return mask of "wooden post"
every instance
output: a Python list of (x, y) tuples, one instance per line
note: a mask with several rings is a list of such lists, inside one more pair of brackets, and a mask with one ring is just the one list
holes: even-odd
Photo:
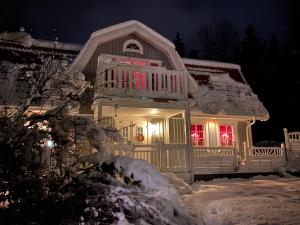
[(188, 166), (189, 169), (190, 167), (191, 177), (191, 181), (193, 184), (194, 180), (194, 174), (193, 157), (193, 149), (191, 140), (190, 129), (190, 113), (189, 104), (187, 100), (186, 110), (185, 108), (185, 113), (186, 131), (187, 149)]
[(244, 157), (243, 163), (247, 164), (247, 159), (248, 157), (247, 156), (248, 152), (247, 149), (248, 151), (247, 142), (243, 142)]
[(288, 129), (286, 128), (282, 129), (284, 130), (285, 144), (285, 150), (286, 158), (286, 162), (289, 163), (290, 157), (290, 151), (291, 151), (290, 147)]

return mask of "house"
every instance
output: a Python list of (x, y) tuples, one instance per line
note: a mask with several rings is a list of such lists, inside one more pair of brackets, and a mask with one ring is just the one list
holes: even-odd
[[(173, 43), (142, 23), (132, 20), (105, 28), (92, 33), (89, 39), (82, 47), (72, 45), (29, 40), (25, 39), (25, 43), (30, 42), (28, 46), (3, 38), (0, 42), (0, 51), (10, 51), (9, 49), (22, 52), (27, 59), (33, 56), (26, 56), (32, 54), (34, 48), (45, 53), (53, 53), (59, 57), (66, 56), (72, 63), (70, 67), (71, 72), (83, 72), (87, 80), (93, 84), (93, 89), (82, 97), (80, 109), (75, 113), (85, 116), (93, 117), (101, 126), (116, 126), (131, 148), (130, 156), (146, 160), (162, 171), (175, 173), (187, 180), (193, 180), (194, 175), (205, 174), (264, 172), (272, 172), (275, 168), (285, 164), (284, 148), (261, 148), (253, 146), (252, 139), (251, 127), (255, 122), (268, 120), (269, 116), (268, 112), (251, 89), (243, 75), (239, 65), (221, 62), (180, 58)], [(128, 154), (116, 144), (112, 142), (107, 143), (113, 154)], [(0, 61), (6, 61), (0, 56)]]

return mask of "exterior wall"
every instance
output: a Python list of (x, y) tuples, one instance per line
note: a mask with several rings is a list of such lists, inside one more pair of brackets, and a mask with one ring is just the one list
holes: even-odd
[[(186, 144), (186, 138), (185, 117), (182, 109), (158, 109), (162, 110), (157, 113), (153, 113), (154, 108), (150, 108), (134, 107), (131, 109), (126, 106), (124, 110), (127, 112), (122, 111), (122, 107), (116, 110), (112, 106), (102, 105), (98, 105), (94, 111), (95, 113), (94, 118), (99, 121), (100, 125), (106, 127), (104, 126), (112, 125), (116, 127), (122, 135), (123, 128), (128, 129), (128, 134), (126, 139), (129, 143), (138, 144), (155, 144), (162, 141), (166, 144)], [(137, 137), (140, 131), (141, 128), (143, 132), (144, 140), (140, 142)], [(142, 108), (142, 112), (137, 110)]]
[[(170, 70), (174, 69), (167, 55), (144, 40), (139, 37), (135, 34), (131, 34), (126, 36), (110, 41), (100, 44), (95, 51), (90, 59), (83, 72), (86, 76), (88, 80), (93, 80), (96, 74), (97, 68), (98, 56), (101, 54), (108, 54), (124, 56), (139, 58), (145, 58), (149, 59), (160, 60), (163, 62), (163, 66)], [(134, 52), (123, 52), (123, 43), (128, 39), (133, 39), (139, 41), (143, 47), (144, 52), (142, 54)]]

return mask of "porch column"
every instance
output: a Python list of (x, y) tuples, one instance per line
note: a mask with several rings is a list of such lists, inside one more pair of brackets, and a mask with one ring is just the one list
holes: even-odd
[(100, 120), (101, 122), (102, 116), (102, 105), (97, 102), (95, 105), (94, 110), (94, 120), (97, 122), (95, 123), (99, 123)]
[(185, 117), (186, 129), (186, 133), (187, 151), (187, 159), (188, 163), (187, 167), (190, 169), (191, 175), (191, 182), (194, 182), (194, 174), (193, 157), (193, 149), (191, 140), (190, 129), (190, 111), (188, 103), (188, 101), (185, 110)]

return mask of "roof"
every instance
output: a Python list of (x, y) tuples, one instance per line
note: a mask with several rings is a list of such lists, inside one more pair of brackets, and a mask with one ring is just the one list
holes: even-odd
[(242, 74), (240, 65), (214, 61), (179, 58), (172, 43), (152, 29), (137, 21), (132, 20), (102, 29), (94, 32), (84, 46), (79, 45), (56, 42), (34, 39), (26, 32), (4, 33), (0, 33), (0, 61), (4, 61), (15, 64), (22, 64), (39, 63), (39, 55), (50, 55), (60, 59), (67, 58), (69, 62), (73, 62), (73, 64), (84, 64), (83, 60), (87, 61), (89, 56), (100, 41), (106, 41), (119, 35), (124, 35), (124, 32), (138, 32), (148, 38), (152, 38), (154, 42), (170, 52), (175, 62), (180, 61), (180, 63), (189, 73), (189, 84), (190, 96), (196, 101), (196, 105), (192, 108), (192, 112), (199, 112), (203, 114), (256, 117), (258, 119), (265, 120), (269, 118), (269, 114), (258, 98), (253, 92)]
[(48, 56), (46, 55), (53, 56), (56, 58), (64, 58), (68, 59), (72, 61), (76, 57), (80, 50), (81, 46), (73, 44), (67, 44), (59, 42), (53, 42), (42, 40), (37, 39), (33, 39), (30, 35), (24, 32), (8, 33), (0, 33), (0, 61), (8, 61), (14, 63), (27, 63), (38, 62), (38, 59), (41, 55)]
[(196, 104), (192, 110), (195, 112), (199, 112), (205, 114), (227, 115), (255, 117), (261, 120), (267, 120), (269, 116), (268, 112), (258, 98), (253, 92), (251, 88), (246, 81), (241, 71), (240, 65), (221, 62), (202, 60), (182, 59), (186, 67), (190, 74), (190, 94), (196, 102)]
[(80, 46), (78, 45), (66, 44), (58, 42), (53, 42), (35, 39), (32, 38), (29, 34), (25, 32), (8, 33), (0, 33), (0, 104), (4, 102), (9, 105), (16, 105), (27, 93), (23, 91), (28, 87), (25, 83), (26, 77), (27, 72), (32, 72), (37, 71), (42, 62), (42, 57), (49, 56), (53, 57), (56, 59), (63, 59), (72, 62), (73, 60), (79, 52)]

